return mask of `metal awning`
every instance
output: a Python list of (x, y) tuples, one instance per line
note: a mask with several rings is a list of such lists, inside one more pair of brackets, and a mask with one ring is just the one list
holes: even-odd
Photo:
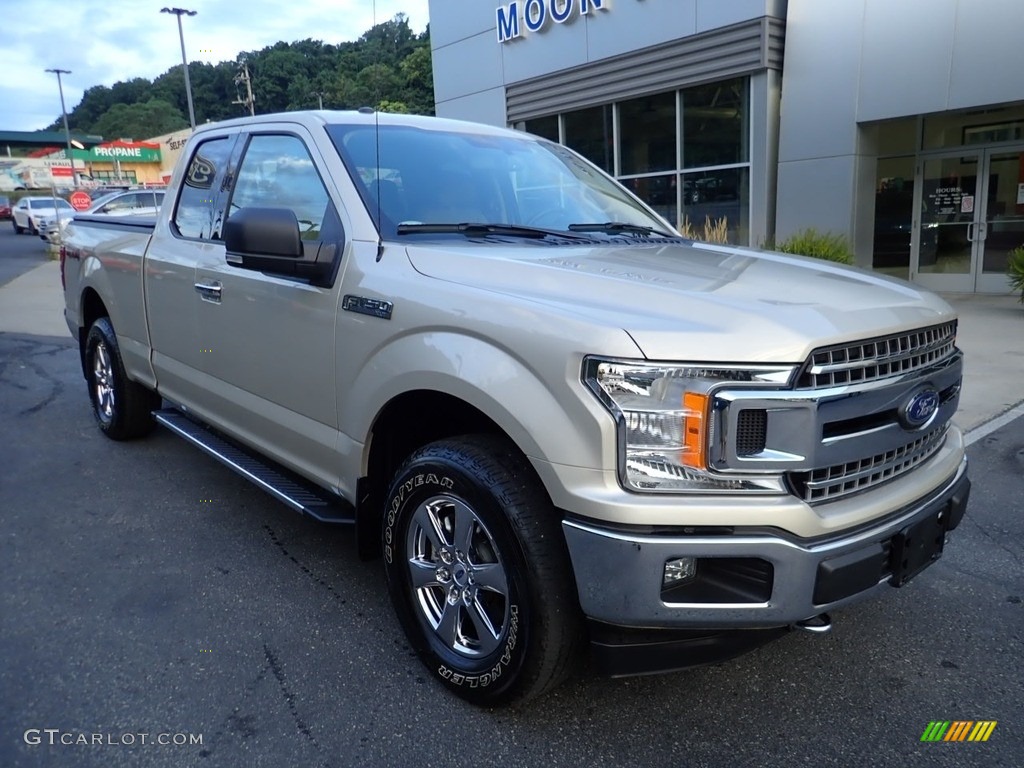
[[(29, 147), (34, 148), (51, 146), (66, 147), (67, 137), (63, 131), (0, 131), (0, 147)], [(104, 142), (103, 136), (71, 132), (71, 139), (80, 143), (87, 148)]]

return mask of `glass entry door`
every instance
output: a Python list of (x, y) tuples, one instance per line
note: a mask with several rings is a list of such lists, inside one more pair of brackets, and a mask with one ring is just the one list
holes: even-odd
[(983, 157), (985, 170), (983, 195), (984, 205), (980, 212), (981, 216), (978, 239), (979, 251), (979, 267), (976, 274), (975, 291), (989, 293), (1004, 293), (1010, 290), (1006, 275), (1008, 253), (1016, 247), (1024, 245), (1024, 146), (1012, 149), (986, 150)]
[(915, 186), (915, 208), (918, 212), (915, 223), (911, 263), (911, 279), (935, 290), (950, 292), (980, 292), (1001, 293), (1010, 290), (1005, 275), (1008, 252), (1018, 245), (1024, 245), (1024, 147), (1004, 149), (967, 150), (923, 157), (918, 167), (918, 182)]

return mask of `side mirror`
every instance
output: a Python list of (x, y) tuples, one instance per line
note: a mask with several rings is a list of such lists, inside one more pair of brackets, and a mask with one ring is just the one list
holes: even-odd
[(309, 280), (312, 285), (328, 286), (335, 273), (336, 244), (317, 241), (302, 241), (300, 234), (299, 222), (293, 210), (287, 208), (245, 207), (232, 214), (224, 224), (223, 233), (227, 261), (237, 267)]

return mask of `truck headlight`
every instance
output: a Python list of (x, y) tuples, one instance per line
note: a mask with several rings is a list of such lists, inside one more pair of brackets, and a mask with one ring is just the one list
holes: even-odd
[(611, 360), (589, 357), (584, 362), (583, 378), (585, 383), (611, 412), (617, 422), (619, 477), (624, 487), (630, 490), (652, 492), (735, 492), (786, 493), (778, 475), (725, 475), (708, 470), (708, 447), (713, 443), (715, 426), (714, 393), (716, 389), (760, 387), (776, 389), (788, 382), (794, 371), (793, 366), (746, 366), (742, 368), (691, 364), (664, 364)]

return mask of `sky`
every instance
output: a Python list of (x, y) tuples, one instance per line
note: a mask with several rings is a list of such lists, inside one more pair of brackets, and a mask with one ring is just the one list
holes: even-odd
[(0, 130), (27, 131), (45, 128), (62, 115), (57, 76), (44, 70), (58, 68), (72, 71), (61, 76), (68, 113), (79, 103), (86, 88), (143, 77), (151, 80), (182, 62), (176, 16), (159, 12), (162, 7), (180, 7), (197, 11), (197, 16), (181, 16), (188, 61), (234, 61), (239, 52), (258, 50), (280, 41), (289, 42), (311, 39), (333, 44), (355, 40), (374, 25), (404, 12), (414, 33), (422, 33), (428, 24), (427, 0), (177, 0), (0, 0), (0, 17), (3, 28), (0, 38)]

